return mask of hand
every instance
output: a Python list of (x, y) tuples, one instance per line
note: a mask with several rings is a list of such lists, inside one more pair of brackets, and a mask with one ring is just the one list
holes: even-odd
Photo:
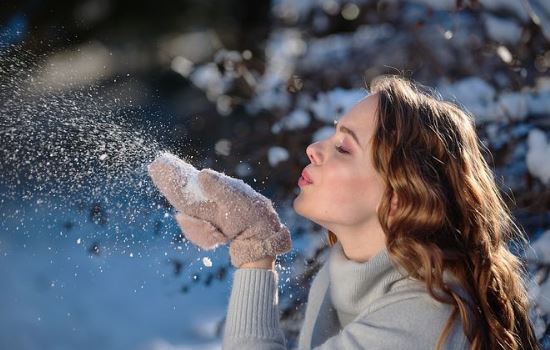
[[(269, 199), (255, 191), (241, 180), (230, 177), (210, 169), (203, 169), (194, 175), (192, 171), (182, 171), (188, 164), (178, 159), (175, 163), (173, 157), (169, 162), (158, 157), (149, 167), (149, 173), (155, 184), (178, 211), (175, 217), (186, 238), (200, 247), (208, 250), (231, 241), (230, 254), (232, 264), (237, 267), (245, 263), (254, 262), (266, 257), (284, 253), (291, 249), (291, 240), (289, 231), (281, 222)], [(190, 196), (199, 192), (201, 196)]]

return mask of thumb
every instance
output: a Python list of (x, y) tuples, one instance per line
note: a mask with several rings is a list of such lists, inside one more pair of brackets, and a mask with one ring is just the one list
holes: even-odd
[(215, 249), (218, 245), (227, 243), (229, 239), (214, 226), (210, 222), (186, 215), (178, 211), (175, 216), (176, 221), (186, 239), (203, 249), (208, 250)]

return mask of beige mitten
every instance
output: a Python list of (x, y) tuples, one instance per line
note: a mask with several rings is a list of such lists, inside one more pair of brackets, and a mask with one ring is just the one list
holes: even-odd
[(230, 242), (230, 251), (231, 263), (238, 268), (244, 263), (256, 261), (262, 258), (288, 252), (291, 248), (291, 238), (288, 229), (281, 222), (270, 200), (253, 189), (241, 180), (233, 178), (210, 169), (197, 170), (193, 166), (170, 154), (164, 153), (155, 159), (149, 166), (149, 173), (155, 184), (177, 211), (176, 220), (186, 238), (201, 248), (209, 250)]

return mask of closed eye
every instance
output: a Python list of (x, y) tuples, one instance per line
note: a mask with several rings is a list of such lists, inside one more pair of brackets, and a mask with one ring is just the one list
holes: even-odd
[(351, 152), (349, 152), (340, 146), (335, 146), (335, 149), (340, 153), (344, 154), (348, 154)]

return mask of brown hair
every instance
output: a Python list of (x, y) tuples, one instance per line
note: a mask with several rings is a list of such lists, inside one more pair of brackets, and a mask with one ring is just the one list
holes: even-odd
[[(523, 231), (515, 224), (495, 182), (492, 172), (483, 156), (472, 116), (454, 104), (443, 100), (426, 87), (397, 76), (382, 76), (371, 82), (371, 93), (378, 93), (377, 127), (372, 139), (372, 152), (373, 166), (384, 178), (386, 189), (379, 206), (378, 217), (386, 236), (386, 244), (392, 260), (402, 267), (414, 278), (425, 282), (429, 293), (436, 300), (453, 305), (453, 310), (437, 343), (437, 350), (441, 349), (458, 314), (472, 349), (540, 349), (528, 316), (530, 306), (526, 286), (526, 269), (519, 258), (510, 251), (507, 244), (513, 242), (528, 243)], [(466, 301), (443, 281), (444, 270), (450, 271), (471, 297), (477, 310), (470, 310)], [(392, 192), (398, 196), (398, 207), (389, 228), (388, 217)], [(338, 240), (335, 234), (329, 231), (328, 239), (331, 246)], [(434, 292), (434, 288), (447, 294), (451, 298), (443, 298)]]

